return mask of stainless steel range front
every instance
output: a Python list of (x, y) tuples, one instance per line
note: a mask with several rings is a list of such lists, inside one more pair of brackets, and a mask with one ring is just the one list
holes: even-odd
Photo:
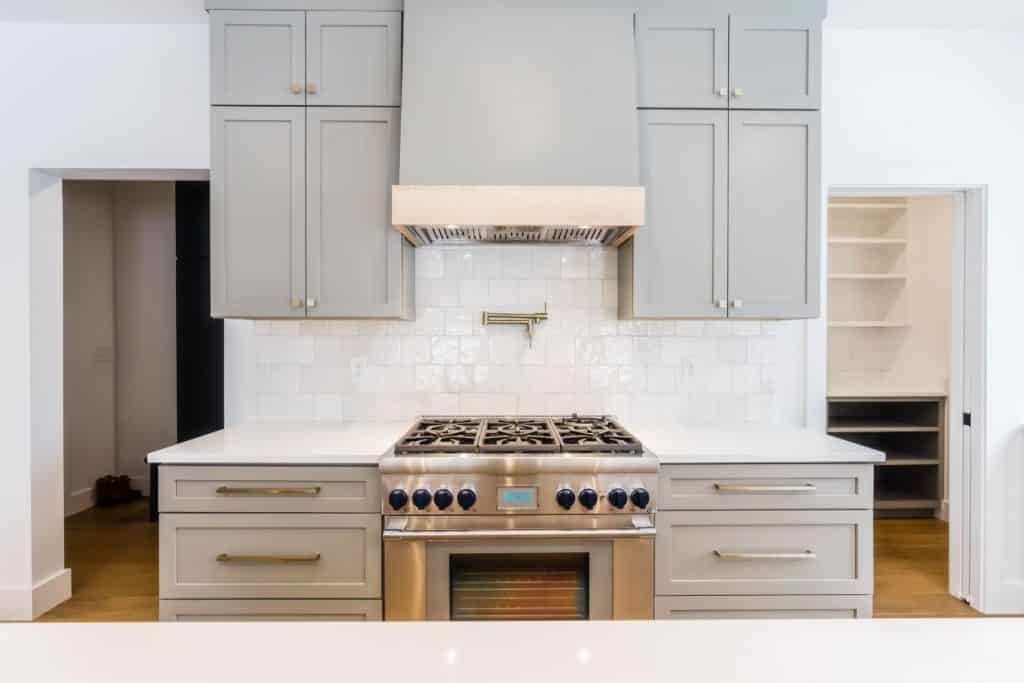
[(391, 620), (652, 619), (657, 459), (611, 417), (574, 415), (565, 417), (426, 417), (418, 420), (379, 464), (383, 479), (385, 618)]

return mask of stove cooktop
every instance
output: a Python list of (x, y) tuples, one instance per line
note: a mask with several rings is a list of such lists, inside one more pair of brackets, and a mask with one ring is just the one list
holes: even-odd
[(425, 417), (420, 419), (397, 443), (394, 450), (396, 455), (453, 454), (507, 455), (519, 453), (532, 455), (566, 453), (582, 453), (615, 456), (642, 455), (643, 445), (611, 417), (570, 415), (551, 417), (533, 416)]

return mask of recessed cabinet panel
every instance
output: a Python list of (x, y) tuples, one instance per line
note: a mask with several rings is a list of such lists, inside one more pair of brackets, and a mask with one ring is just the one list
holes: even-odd
[(728, 106), (728, 31), (729, 19), (726, 13), (702, 16), (644, 12), (637, 16), (637, 45), (640, 80), (639, 85), (639, 106), (643, 108), (724, 108)]
[(211, 103), (215, 105), (301, 105), (305, 103), (305, 14), (301, 12), (277, 12), (214, 11), (210, 13), (211, 59)]
[(396, 106), (400, 105), (401, 79), (401, 14), (397, 12), (309, 12), (307, 18), (308, 57), (309, 105), (338, 106)]
[(346, 108), (330, 109), (310, 108), (308, 112), (309, 216), (308, 241), (308, 277), (309, 297), (315, 304), (307, 311), (310, 317), (400, 317), (403, 313), (403, 268), (408, 255), (400, 234), (391, 227), (391, 186), (397, 182), (399, 115), (398, 110), (387, 108)]
[(730, 20), (730, 109), (816, 109), (820, 107), (821, 22), (820, 18), (782, 17), (750, 17), (733, 15)]
[(725, 317), (726, 309), (715, 304), (725, 299), (726, 278), (727, 126), (727, 112), (665, 111), (646, 111), (640, 115), (642, 181), (646, 188), (647, 221), (634, 238), (635, 317)]
[(729, 316), (736, 318), (815, 318), (819, 311), (818, 281), (820, 226), (820, 118), (817, 112), (734, 112), (730, 113), (729, 208)]
[(305, 109), (301, 107), (259, 108), (213, 108), (211, 127), (211, 314), (215, 317), (302, 317), (304, 313), (301, 302), (305, 294)]

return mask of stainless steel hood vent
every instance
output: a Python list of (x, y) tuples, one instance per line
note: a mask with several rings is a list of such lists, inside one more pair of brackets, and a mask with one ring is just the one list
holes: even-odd
[(639, 184), (633, 10), (569, 0), (526, 2), (519, 0), (405, 0), (404, 57), (399, 182), (392, 191), (392, 224), (416, 246), (483, 241), (496, 243), (543, 242), (619, 246), (644, 222), (644, 190)]

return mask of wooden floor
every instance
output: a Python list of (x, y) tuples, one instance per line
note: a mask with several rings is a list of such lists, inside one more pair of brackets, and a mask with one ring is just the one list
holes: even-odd
[[(41, 621), (150, 621), (158, 619), (158, 526), (149, 522), (147, 502), (143, 500), (123, 507), (87, 510), (66, 520), (66, 547), (68, 566), (72, 569), (73, 597), (42, 617)], [(933, 519), (875, 521), (875, 587), (874, 616), (879, 617), (968, 617), (981, 615), (947, 593), (947, 524)]]

